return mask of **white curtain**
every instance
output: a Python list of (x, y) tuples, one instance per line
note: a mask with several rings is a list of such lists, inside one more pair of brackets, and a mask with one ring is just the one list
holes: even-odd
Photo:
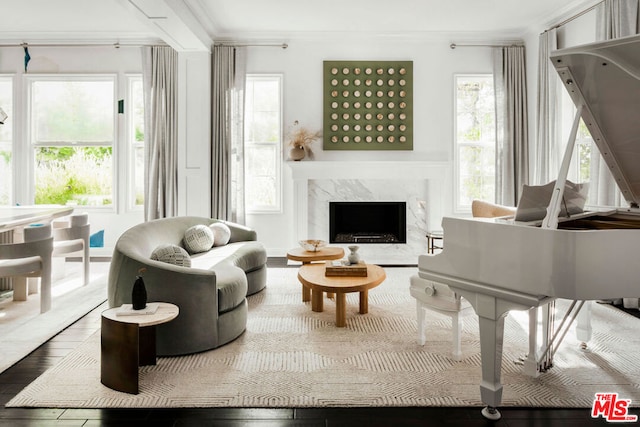
[(523, 184), (528, 184), (528, 143), (525, 54), (524, 46), (510, 46), (495, 49), (494, 56), (494, 84), (496, 103), (496, 203), (515, 207)]
[(245, 224), (244, 179), (244, 111), (246, 64), (245, 49), (240, 47), (222, 46), (214, 46), (212, 60), (212, 163), (211, 167), (212, 179), (212, 200), (211, 215), (215, 218), (232, 221), (241, 224)]
[(535, 150), (536, 155), (535, 160), (533, 183), (539, 185), (545, 184), (557, 178), (556, 174), (559, 169), (559, 157), (561, 149), (561, 130), (560, 121), (561, 117), (560, 106), (560, 90), (565, 90), (560, 85), (560, 79), (550, 60), (549, 56), (552, 51), (557, 49), (557, 29), (551, 29), (539, 35), (538, 70), (537, 105), (537, 115), (536, 119), (537, 139)]
[(144, 100), (145, 112), (145, 149), (144, 157), (145, 169), (144, 190), (145, 206), (144, 215), (146, 221), (160, 218), (177, 216), (177, 89), (178, 55), (172, 48), (159, 46), (142, 47)]
[[(637, 34), (639, 30), (639, 0), (605, 0), (597, 9), (597, 40), (607, 40)], [(589, 198), (590, 204), (601, 206), (622, 206), (623, 198), (597, 147), (593, 143), (591, 151), (592, 155), (590, 169), (590, 188)]]

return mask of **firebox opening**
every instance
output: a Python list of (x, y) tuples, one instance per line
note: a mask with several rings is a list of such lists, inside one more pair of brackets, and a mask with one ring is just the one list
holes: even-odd
[(406, 243), (406, 202), (329, 202), (330, 214), (330, 243)]

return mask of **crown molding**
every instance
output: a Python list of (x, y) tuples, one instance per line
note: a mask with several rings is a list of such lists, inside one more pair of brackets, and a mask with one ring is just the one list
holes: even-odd
[(280, 42), (285, 41), (290, 44), (296, 42), (313, 43), (317, 42), (326, 43), (365, 42), (369, 43), (376, 42), (432, 43), (448, 43), (455, 40), (478, 44), (493, 43), (515, 43), (522, 42), (522, 32), (516, 32), (399, 32), (395, 33), (383, 32), (287, 32), (277, 33), (273, 32), (263, 33), (246, 32), (240, 33), (224, 33), (216, 35), (215, 41), (231, 41), (247, 43), (259, 43), (272, 42), (276, 40)]

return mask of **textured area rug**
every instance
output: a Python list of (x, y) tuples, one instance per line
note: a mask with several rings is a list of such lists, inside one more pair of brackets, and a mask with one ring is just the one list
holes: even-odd
[[(358, 314), (358, 294), (349, 294), (347, 302), (347, 327), (335, 328), (335, 303), (326, 298), (324, 313), (311, 312), (310, 303), (303, 303), (295, 268), (269, 269), (267, 289), (249, 298), (249, 319), (246, 332), (238, 339), (216, 350), (182, 357), (158, 358), (158, 365), (140, 368), (140, 394), (132, 395), (111, 390), (100, 383), (100, 337), (97, 333), (16, 396), (6, 406), (95, 408), (116, 407), (257, 407), (414, 406), (481, 406), (479, 387), (481, 375), (477, 317), (471, 309), (465, 316), (462, 337), (463, 360), (457, 361), (451, 358), (451, 330), (449, 317), (429, 312), (426, 346), (417, 345), (415, 302), (409, 294), (409, 277), (416, 272), (416, 268), (386, 268), (387, 280), (369, 293), (369, 314)], [(514, 361), (527, 350), (526, 316), (508, 315), (506, 322), (502, 381), (504, 385), (503, 406), (565, 407), (590, 408), (596, 392), (616, 392), (636, 405), (640, 400), (640, 363), (637, 330), (640, 320), (609, 306), (594, 304), (593, 313), (594, 337), (587, 351), (581, 351), (572, 330), (557, 352), (553, 369), (537, 378), (528, 377)]]

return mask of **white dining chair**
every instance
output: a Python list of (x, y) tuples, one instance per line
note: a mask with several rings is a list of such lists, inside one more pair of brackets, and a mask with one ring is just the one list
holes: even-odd
[[(40, 224), (24, 227), (24, 243), (14, 243), (0, 244), (0, 277), (26, 278), (31, 277), (40, 277), (40, 303), (41, 313), (47, 312), (51, 307), (51, 281), (53, 240), (50, 224)], [(14, 280), (14, 300), (27, 300), (27, 280)]]
[(54, 220), (52, 224), (53, 241), (53, 252), (54, 264), (57, 258), (62, 260), (62, 264), (61, 268), (64, 269), (65, 256), (77, 253), (82, 256), (83, 268), (83, 285), (88, 285), (90, 278), (90, 246), (89, 242), (90, 238), (90, 227), (88, 213), (77, 213), (59, 220)]

